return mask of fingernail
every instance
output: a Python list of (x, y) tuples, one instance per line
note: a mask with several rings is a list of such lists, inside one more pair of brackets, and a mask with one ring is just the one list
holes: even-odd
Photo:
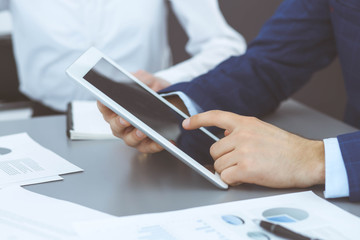
[(188, 127), (190, 124), (190, 119), (188, 118), (184, 120), (182, 124), (184, 128), (185, 127)]
[(136, 135), (140, 138), (141, 138), (145, 135), (139, 130), (136, 130)]
[(126, 123), (124, 119), (120, 118), (119, 117), (119, 121), (121, 125), (126, 126)]

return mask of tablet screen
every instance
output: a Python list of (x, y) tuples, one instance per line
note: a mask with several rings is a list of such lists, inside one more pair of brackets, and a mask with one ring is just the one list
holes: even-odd
[(209, 152), (211, 145), (216, 141), (200, 130), (184, 130), (181, 125), (184, 118), (179, 114), (130, 78), (106, 60), (102, 58), (97, 63), (84, 77), (84, 79), (101, 91), (144, 123), (157, 132), (169, 141), (173, 141), (177, 147), (193, 159), (214, 173), (215, 172), (213, 166), (214, 162)]

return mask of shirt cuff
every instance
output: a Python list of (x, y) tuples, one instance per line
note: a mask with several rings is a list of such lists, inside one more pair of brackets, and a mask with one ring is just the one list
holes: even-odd
[(337, 138), (329, 138), (323, 140), (325, 148), (325, 189), (324, 194), (325, 198), (330, 198), (349, 197), (349, 187), (347, 174), (343, 160), (339, 144)]
[(176, 92), (165, 93), (159, 94), (163, 97), (176, 95), (182, 100), (188, 111), (190, 115), (191, 116), (195, 115), (203, 111), (200, 106), (197, 105), (192, 99), (182, 92), (178, 91), (174, 91)]

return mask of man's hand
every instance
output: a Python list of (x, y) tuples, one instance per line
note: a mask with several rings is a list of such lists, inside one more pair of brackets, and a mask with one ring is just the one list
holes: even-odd
[(324, 146), (322, 141), (309, 140), (290, 133), (252, 117), (246, 117), (231, 113), (216, 110), (199, 114), (184, 120), (183, 127), (188, 130), (206, 126), (215, 126), (225, 129), (225, 137), (213, 144), (209, 152), (215, 161), (214, 168), (220, 174), (223, 181), (231, 185), (235, 185), (243, 183), (252, 183), (265, 186), (278, 188), (297, 187), (305, 187), (325, 183), (325, 167)]
[(170, 86), (170, 83), (163, 79), (156, 77), (153, 75), (143, 70), (138, 70), (137, 72), (133, 73), (134, 76), (141, 81), (151, 88), (153, 90), (157, 92), (158, 91)]

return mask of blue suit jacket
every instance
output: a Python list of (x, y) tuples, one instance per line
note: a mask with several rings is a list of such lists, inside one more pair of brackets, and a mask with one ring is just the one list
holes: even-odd
[[(250, 45), (245, 55), (230, 58), (222, 63), (213, 70), (199, 77), (188, 83), (181, 83), (168, 87), (168, 91), (179, 90), (187, 94), (205, 110), (220, 109), (244, 115), (261, 116), (274, 110), (282, 100), (287, 98), (307, 82), (314, 72), (328, 65), (335, 57), (339, 56), (344, 76), (348, 100), (345, 118), (346, 122), (360, 128), (360, 0), (287, 0), (282, 3), (273, 17), (265, 24), (257, 37)], [(360, 132), (338, 136), (339, 141), (348, 176), (350, 192), (350, 200), (360, 200)]]

